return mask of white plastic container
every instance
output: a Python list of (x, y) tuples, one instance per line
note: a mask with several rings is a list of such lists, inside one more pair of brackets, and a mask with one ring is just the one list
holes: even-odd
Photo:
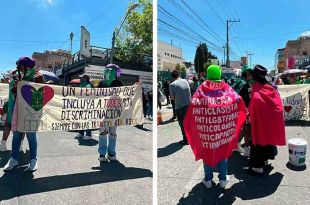
[(301, 138), (293, 138), (288, 140), (289, 157), (289, 161), (292, 165), (297, 166), (301, 166), (305, 165), (306, 159), (307, 141)]

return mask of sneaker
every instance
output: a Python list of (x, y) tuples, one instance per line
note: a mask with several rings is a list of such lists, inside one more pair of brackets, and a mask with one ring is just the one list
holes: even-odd
[(226, 175), (226, 180), (220, 180), (220, 186), (221, 188), (225, 188), (227, 185), (229, 181), (229, 177), (230, 176)]
[(262, 174), (264, 170), (262, 169), (264, 168), (251, 168), (252, 171), (258, 174)]
[(244, 149), (242, 156), (249, 158), (250, 156), (250, 147), (246, 147), (242, 148)]
[(106, 162), (109, 160), (104, 156), (106, 155), (101, 155), (100, 153), (98, 160), (101, 162)]
[(115, 155), (108, 155), (107, 157), (109, 161), (113, 162), (117, 161), (117, 159)]
[(90, 136), (83, 136), (82, 139), (85, 140), (91, 140), (93, 138)]
[(202, 181), (206, 188), (208, 189), (212, 188), (212, 181), (210, 180), (206, 181), (204, 180)]
[(37, 160), (36, 159), (32, 159), (30, 162), (30, 163), (26, 169), (24, 170), (26, 171), (33, 172), (37, 170)]
[(13, 169), (14, 167), (18, 165), (18, 161), (12, 158), (10, 158), (6, 165), (5, 165), (3, 170), (5, 171), (9, 171)]
[(184, 140), (177, 142), (182, 145), (188, 145), (188, 142)]
[(23, 152), (23, 144), (21, 144), (20, 147), (19, 151), (22, 152)]
[(238, 143), (238, 147), (234, 149), (233, 150), (233, 151), (241, 153), (244, 151), (243, 148), (242, 148), (240, 143)]
[(8, 150), (7, 149), (6, 142), (2, 141), (0, 145), (0, 152), (4, 152)]
[(80, 138), (85, 137), (79, 133), (74, 137), (76, 138)]

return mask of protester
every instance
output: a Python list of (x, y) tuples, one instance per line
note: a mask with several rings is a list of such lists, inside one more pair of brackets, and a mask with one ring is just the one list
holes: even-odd
[[(34, 82), (39, 83), (43, 83), (43, 76), (38, 73), (34, 68), (35, 64), (35, 60), (31, 59), (27, 57), (21, 57), (17, 62), (17, 69), (19, 77), (18, 79), (15, 79), (11, 91), (13, 98), (16, 98), (17, 90), (17, 84), (19, 80)], [(18, 131), (14, 131), (13, 134), (12, 146), (12, 150), (11, 157), (8, 162), (4, 167), (4, 171), (8, 171), (13, 169), (14, 167), (18, 165), (19, 153), (21, 142), (24, 134)], [(26, 135), (28, 140), (30, 152), (30, 163), (27, 167), (25, 171), (37, 171), (37, 139), (36, 132), (27, 132)], [(13, 109), (14, 103), (9, 106), (9, 109)]]
[(199, 80), (194, 76), (193, 79), (193, 84), (191, 88), (191, 95), (193, 95), (199, 86), (200, 84)]
[(184, 145), (188, 145), (188, 141), (184, 130), (183, 122), (188, 106), (189, 105), (191, 96), (190, 89), (188, 82), (185, 80), (180, 78), (180, 74), (178, 70), (174, 70), (171, 75), (174, 82), (170, 84), (169, 88), (170, 92), (171, 100), (175, 101), (175, 110), (177, 119), (181, 128), (182, 133), (183, 137), (183, 140), (179, 141), (179, 144)]
[(147, 94), (147, 102), (148, 100), (147, 107), (147, 119), (148, 117), (151, 121), (153, 118), (153, 93), (152, 91), (148, 91)]
[(171, 104), (170, 103), (170, 95), (169, 86), (169, 82), (167, 79), (164, 83), (163, 87), (165, 96), (166, 96), (167, 101), (167, 105)]
[(193, 97), (184, 121), (185, 129), (189, 142), (197, 160), (203, 159), (205, 176), (202, 183), (208, 188), (212, 188), (213, 170), (214, 166), (218, 168), (220, 184), (220, 188), (225, 188), (229, 181), (229, 177), (227, 174), (227, 158), (231, 155), (233, 147), (236, 147), (238, 139), (238, 135), (245, 120), (246, 116), (246, 109), (242, 98), (227, 84), (223, 81), (221, 81), (221, 70), (219, 66), (215, 65), (210, 65), (207, 70), (207, 80), (198, 88)]
[(277, 154), (277, 150), (276, 145), (282, 146), (286, 144), (285, 133), (285, 128), (283, 110), (283, 104), (278, 92), (271, 85), (266, 77), (267, 73), (267, 69), (260, 65), (256, 65), (252, 72), (253, 80), (255, 81), (252, 85), (251, 101), (248, 108), (250, 116), (251, 130), (251, 135), (252, 139), (251, 142), (250, 165), (250, 173), (258, 174), (262, 174), (264, 170), (263, 167), (268, 164), (268, 159), (274, 159)]
[[(112, 162), (117, 161), (116, 154), (116, 140), (117, 136), (116, 129), (117, 131), (117, 126), (113, 126), (109, 127), (108, 126), (104, 126), (99, 129), (99, 149), (98, 147), (99, 156), (98, 160), (101, 162), (105, 162), (110, 161)], [(113, 87), (120, 87), (124, 85), (117, 78), (117, 76), (114, 77), (116, 78), (112, 81), (110, 85), (109, 85), (104, 81), (106, 80), (101, 80), (98, 85), (98, 88)]]
[[(79, 75), (80, 79), (80, 87), (85, 88), (91, 88), (95, 87), (93, 85), (90, 81), (90, 76), (86, 74), (81, 74), (83, 75)], [(76, 136), (75, 138), (82, 138), (84, 140), (91, 140), (92, 138), (92, 131), (89, 129), (85, 130), (83, 130), (79, 131), (79, 132)], [(84, 134), (85, 132), (85, 136)]]
[[(242, 98), (247, 108), (250, 102), (250, 98), (251, 88), (250, 83), (252, 79), (251, 77), (250, 70), (251, 70), (248, 66), (244, 66), (242, 69), (241, 78), (236, 80), (231, 86)], [(242, 155), (246, 157), (250, 157), (250, 142), (249, 144), (250, 138), (250, 126), (248, 118), (240, 134), (238, 142), (238, 151), (243, 154)], [(243, 138), (245, 141), (244, 148), (241, 147), (241, 142)]]

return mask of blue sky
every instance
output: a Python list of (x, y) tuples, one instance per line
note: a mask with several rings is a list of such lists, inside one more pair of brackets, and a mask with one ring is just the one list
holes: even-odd
[(111, 47), (111, 41), (114, 28), (120, 25), (126, 13), (129, 0), (93, 0), (89, 1), (81, 0), (2, 0), (0, 16), (1, 20), (0, 45), (0, 72), (15, 68), (15, 63), (19, 56), (31, 56), (34, 51), (42, 52), (47, 49), (51, 50), (60, 48), (69, 50), (70, 46), (69, 36), (70, 32), (74, 32), (73, 47), (73, 52), (78, 52), (80, 44), (80, 26), (85, 26), (91, 34), (91, 45), (103, 47)]
[[(158, 5), (162, 7), (168, 12), (191, 28), (213, 44), (214, 49), (209, 50), (222, 60), (224, 51), (219, 50), (226, 44), (226, 19), (240, 19), (240, 23), (234, 23), (230, 28), (230, 38), (236, 37), (229, 42), (233, 53), (230, 60), (240, 59), (240, 56), (245, 56), (245, 51), (250, 51), (255, 54), (252, 57), (252, 64), (260, 64), (264, 65), (269, 69), (273, 69), (274, 65), (274, 57), (277, 49), (285, 47), (286, 41), (296, 39), (304, 31), (310, 31), (310, 17), (309, 12), (310, 2), (307, 0), (283, 0), (279, 1), (263, 0), (193, 0), (183, 0), (203, 21), (191, 19), (175, 7), (171, 2), (176, 2), (176, 4), (186, 10), (189, 15), (193, 15), (180, 0), (158, 0)], [(195, 33), (189, 32), (187, 35), (183, 33), (181, 36), (186, 38), (185, 40), (171, 33), (171, 32), (178, 33), (172, 28), (158, 21), (158, 28), (163, 31), (158, 32), (158, 39), (170, 43), (172, 38), (174, 45), (183, 49), (183, 56), (185, 60), (193, 62), (197, 44), (195, 44), (199, 39)], [(175, 23), (176, 21), (163, 14), (166, 12), (159, 8), (158, 18), (171, 25), (186, 32), (185, 27)], [(196, 25), (200, 23), (202, 26)], [(210, 29), (215, 33), (213, 34)]]

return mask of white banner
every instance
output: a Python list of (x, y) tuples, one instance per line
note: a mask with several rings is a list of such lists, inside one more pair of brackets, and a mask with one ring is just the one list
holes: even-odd
[(284, 85), (278, 86), (278, 90), (282, 99), (284, 107), (284, 113), (285, 121), (294, 120), (310, 120), (309, 98), (309, 95), (310, 85), (306, 84), (302, 84), (304, 85)]
[(0, 108), (2, 108), (4, 103), (8, 100), (9, 90), (9, 84), (0, 83)]
[(68, 87), (40, 84), (22, 81), (18, 84), (17, 101), (17, 107), (14, 113), (12, 125), (12, 130), (16, 129), (21, 132), (46, 131), (73, 130), (97, 129), (101, 127), (125, 125), (135, 125), (143, 123), (142, 96), (142, 89), (139, 85), (108, 88), (88, 88)]
[(104, 79), (104, 76), (105, 66), (96, 66), (90, 65), (86, 67), (85, 68), (85, 74), (89, 75), (90, 76), (90, 80), (93, 81), (98, 81), (98, 82), (103, 79)]
[(80, 54), (87, 57), (90, 57), (90, 34), (83, 25), (82, 27), (81, 25), (81, 33), (80, 50)]

